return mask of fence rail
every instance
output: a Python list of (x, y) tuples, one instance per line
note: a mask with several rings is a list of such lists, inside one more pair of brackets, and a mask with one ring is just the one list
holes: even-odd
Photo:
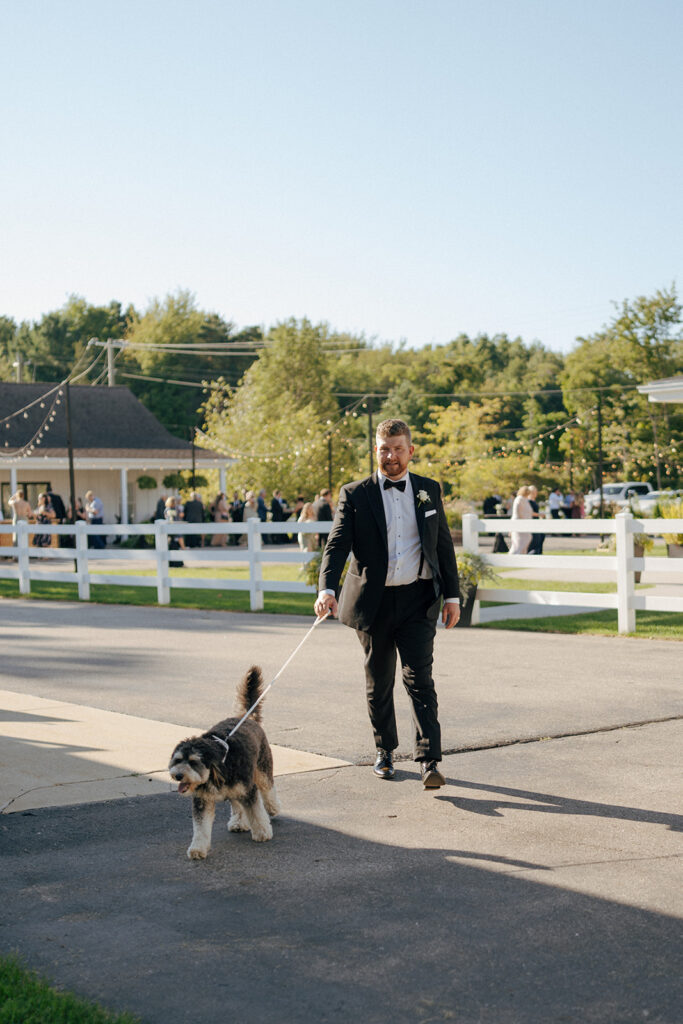
[[(262, 579), (262, 563), (275, 561), (305, 565), (316, 553), (298, 550), (270, 552), (262, 546), (263, 535), (310, 534), (326, 534), (331, 530), (332, 522), (280, 523), (264, 523), (254, 518), (243, 524), (231, 523), (207, 524), (169, 523), (160, 519), (153, 524), (99, 525), (95, 526), (81, 522), (74, 525), (35, 524), (19, 522), (15, 525), (0, 524), (0, 536), (9, 534), (16, 538), (13, 544), (0, 546), (0, 579), (18, 579), (20, 594), (30, 594), (31, 581), (42, 580), (77, 583), (79, 600), (90, 601), (90, 586), (106, 584), (156, 587), (158, 604), (169, 605), (171, 589), (182, 588), (249, 591), (251, 610), (262, 610), (264, 592), (315, 593), (315, 587), (302, 581), (268, 581)], [(249, 580), (211, 579), (186, 576), (174, 577), (170, 575), (171, 563), (190, 553), (193, 560), (224, 569), (231, 562), (248, 563)], [(151, 558), (157, 563), (155, 576), (90, 573), (89, 560), (143, 562)], [(238, 535), (246, 538), (246, 547), (224, 546), (171, 549), (169, 539), (192, 536)], [(154, 547), (146, 549), (88, 547), (89, 538), (103, 537), (124, 538), (138, 536), (154, 537)], [(30, 544), (31, 536), (48, 534), (72, 538), (70, 547), (37, 547)], [(75, 563), (69, 571), (46, 570), (33, 562), (46, 559)], [(8, 564), (2, 564), (2, 555), (14, 559)]]
[(623, 633), (635, 632), (636, 611), (660, 611), (683, 612), (683, 597), (639, 595), (635, 590), (635, 573), (649, 570), (676, 575), (680, 581), (683, 577), (683, 563), (680, 559), (635, 557), (634, 535), (683, 534), (683, 519), (673, 520), (653, 519), (639, 520), (626, 510), (613, 519), (591, 520), (513, 520), (483, 519), (474, 514), (463, 515), (463, 548), (473, 553), (480, 553), (480, 536), (484, 534), (521, 532), (526, 533), (600, 535), (615, 534), (616, 545), (615, 556), (571, 556), (504, 554), (487, 555), (487, 561), (494, 567), (516, 568), (597, 569), (614, 574), (617, 590), (614, 594), (534, 590), (505, 590), (493, 588), (478, 588), (472, 619), (473, 624), (480, 622), (480, 600), (487, 600), (503, 603), (616, 609), (618, 614), (618, 632)]
[[(264, 592), (315, 593), (315, 586), (302, 581), (264, 580), (261, 573), (264, 561), (304, 565), (315, 556), (315, 552), (263, 548), (263, 537), (297, 533), (327, 534), (333, 525), (329, 522), (265, 523), (252, 518), (243, 524), (208, 524), (170, 523), (160, 520), (153, 524), (91, 525), (81, 522), (74, 525), (30, 524), (21, 521), (15, 525), (0, 524), (0, 543), (13, 534), (17, 541), (0, 546), (0, 578), (18, 580), (21, 595), (30, 593), (31, 581), (42, 580), (77, 583), (79, 600), (90, 600), (90, 586), (106, 584), (156, 587), (158, 604), (169, 605), (171, 589), (182, 588), (249, 591), (251, 610), (262, 610)], [(683, 612), (683, 597), (642, 595), (635, 592), (635, 573), (642, 570), (670, 574), (683, 581), (683, 560), (634, 556), (634, 534), (683, 534), (683, 520), (637, 520), (627, 511), (609, 520), (511, 520), (483, 519), (472, 513), (463, 516), (463, 546), (466, 551), (480, 552), (480, 537), (486, 534), (519, 532), (598, 535), (616, 534), (615, 556), (487, 554), (487, 561), (495, 567), (510, 568), (596, 569), (614, 574), (617, 590), (614, 594), (556, 591), (479, 588), (472, 621), (479, 622), (479, 601), (488, 600), (500, 603), (617, 609), (619, 632), (634, 632), (637, 611), (664, 611)], [(186, 555), (203, 564), (223, 568), (232, 562), (248, 563), (248, 580), (212, 579), (170, 575), (171, 563)], [(246, 537), (246, 546), (201, 547), (178, 551), (169, 547), (169, 539), (198, 535), (211, 536), (218, 535)], [(137, 536), (154, 537), (154, 547), (146, 549), (88, 547), (90, 537), (127, 538)], [(131, 574), (90, 573), (89, 561), (131, 561)], [(33, 547), (29, 540), (38, 533), (71, 537), (71, 547)], [(157, 569), (153, 578), (135, 572), (135, 563), (153, 560)], [(39, 564), (44, 559), (64, 561), (65, 570), (45, 569)]]

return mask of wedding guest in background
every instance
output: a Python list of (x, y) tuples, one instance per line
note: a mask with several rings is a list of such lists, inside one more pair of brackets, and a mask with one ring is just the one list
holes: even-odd
[[(513, 503), (511, 519), (525, 519), (529, 520), (533, 518), (533, 514), (532, 507), (528, 499), (529, 489), (528, 485), (523, 485), (519, 489)], [(511, 539), (510, 550), (510, 554), (526, 554), (532, 535), (532, 533), (520, 532), (515, 531), (510, 534)]]
[[(85, 509), (88, 521), (90, 525), (99, 525), (103, 523), (103, 504), (99, 497), (95, 496), (92, 490), (88, 490), (85, 495)], [(105, 537), (100, 534), (89, 536), (88, 541), (88, 546), (94, 549), (103, 549), (106, 545)]]
[[(298, 544), (301, 551), (311, 551), (315, 550), (317, 543), (317, 535), (311, 532), (302, 533), (298, 533)], [(316, 521), (313, 505), (311, 502), (304, 503), (297, 520), (300, 523)]]

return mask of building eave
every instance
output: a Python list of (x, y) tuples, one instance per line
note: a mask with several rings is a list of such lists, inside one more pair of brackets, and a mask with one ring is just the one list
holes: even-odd
[(647, 395), (650, 402), (669, 403), (679, 403), (683, 402), (683, 376), (653, 381), (637, 387), (640, 394)]

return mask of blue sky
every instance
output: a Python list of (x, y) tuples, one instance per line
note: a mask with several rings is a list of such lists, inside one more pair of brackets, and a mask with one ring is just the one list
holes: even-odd
[(297, 316), (411, 346), (446, 342), (460, 333), (503, 332), (568, 352), (578, 335), (593, 333), (613, 316), (613, 303), (683, 282), (682, 3), (678, 0), (409, 0), (42, 0), (0, 0), (2, 159), (0, 166), (0, 314), (34, 320), (76, 292), (95, 304), (117, 299), (143, 309), (150, 299), (182, 287), (195, 292), (199, 306), (244, 326)]

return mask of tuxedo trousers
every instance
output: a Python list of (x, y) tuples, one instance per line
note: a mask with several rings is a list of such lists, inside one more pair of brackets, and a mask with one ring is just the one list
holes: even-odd
[(440, 603), (434, 596), (434, 586), (432, 580), (419, 580), (406, 586), (385, 588), (378, 613), (369, 630), (356, 630), (365, 654), (365, 665), (367, 704), (376, 747), (392, 752), (398, 745), (393, 692), (398, 655), (402, 668), (402, 680), (410, 700), (412, 721), (414, 726), (413, 755), (416, 761), (442, 759), (437, 697), (432, 676), (433, 648)]

